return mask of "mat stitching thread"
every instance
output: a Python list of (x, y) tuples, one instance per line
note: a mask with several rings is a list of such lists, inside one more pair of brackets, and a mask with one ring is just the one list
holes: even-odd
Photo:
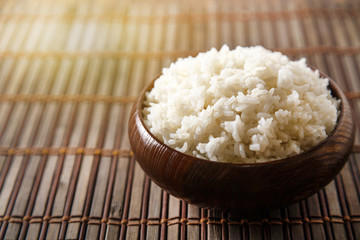
[(133, 156), (133, 152), (131, 150), (125, 149), (116, 150), (114, 149), (89, 148), (67, 147), (63, 147), (57, 148), (55, 147), (51, 148), (33, 147), (29, 148), (17, 147), (16, 148), (2, 147), (0, 145), (0, 155), (60, 155), (64, 154), (69, 155), (74, 155), (78, 154), (87, 155), (100, 155), (104, 157), (110, 157), (114, 156), (121, 157), (129, 157)]
[[(87, 155), (99, 155), (103, 157), (114, 157), (112, 156), (120, 157), (124, 157), (126, 158), (131, 157), (135, 154), (131, 150), (127, 149), (114, 150), (114, 149), (89, 148), (65, 147), (58, 148), (56, 147), (49, 148), (35, 147), (28, 148), (20, 147), (11, 148), (7, 147), (0, 147), (0, 155), (5, 155), (9, 156), (14, 155), (46, 155), (51, 156), (64, 155), (74, 155), (78, 154)], [(360, 152), (360, 144), (355, 144), (352, 150), (352, 152), (356, 153)]]
[(184, 218), (176, 217), (169, 219), (161, 219), (157, 218), (141, 219), (137, 218), (129, 219), (102, 219), (99, 217), (89, 217), (73, 216), (67, 217), (55, 216), (51, 217), (47, 216), (43, 217), (35, 216), (26, 216), (22, 217), (18, 216), (5, 216), (0, 218), (0, 222), (9, 221), (7, 222), (20, 223), (26, 222), (33, 223), (40, 223), (47, 221), (50, 223), (60, 223), (64, 221), (71, 223), (87, 222), (88, 224), (99, 225), (105, 223), (108, 225), (118, 225), (137, 226), (146, 224), (147, 225), (160, 225), (165, 222), (168, 226), (172, 225), (185, 223), (187, 225), (198, 225), (205, 223), (209, 225), (213, 224), (220, 225), (224, 224), (235, 225), (242, 225), (246, 224), (251, 225), (261, 225), (265, 224), (272, 225), (295, 224), (302, 224), (306, 223), (315, 224), (322, 224), (326, 222), (335, 223), (356, 222), (360, 222), (360, 217), (356, 216), (345, 216), (321, 217), (301, 218), (287, 219), (289, 218), (279, 219), (272, 219), (264, 218), (259, 221), (255, 221), (247, 219), (242, 219), (239, 221), (223, 218)]
[(202, 20), (202, 21), (215, 18), (218, 20), (239, 21), (262, 20), (276, 21), (277, 20), (285, 20), (297, 17), (299, 18), (312, 17), (320, 15), (324, 18), (334, 17), (334, 15), (347, 16), (359, 16), (360, 14), (359, 10), (355, 9), (342, 9), (338, 8), (334, 9), (310, 8), (306, 8), (304, 9), (272, 11), (262, 11), (240, 12), (235, 13), (229, 12), (221, 12), (215, 13), (209, 12), (193, 14), (180, 13), (176, 14), (160, 15), (131, 15), (120, 12), (116, 12), (103, 14), (96, 13), (84, 14), (75, 14), (69, 13), (59, 14), (23, 13), (18, 13), (14, 14), (4, 13), (0, 15), (1, 18), (6, 19), (13, 18), (19, 20), (23, 20), (26, 18), (35, 18), (33, 17), (52, 19), (69, 19), (74, 18), (91, 19), (95, 18), (99, 20), (111, 20), (118, 19), (124, 21), (135, 21), (138, 23), (142, 22), (147, 23), (151, 23), (161, 21), (170, 21), (168, 20), (191, 22)]
[[(123, 103), (121, 104), (134, 103), (136, 100), (137, 96), (118, 96), (96, 95), (37, 95), (39, 94), (29, 95), (22, 94), (16, 95), (12, 95), (4, 94), (0, 96), (0, 102), (47, 102), (45, 103), (52, 102), (94, 102), (117, 103)], [(350, 92), (345, 92), (346, 96), (350, 99), (356, 99), (360, 98), (360, 91), (352, 91)]]
[(137, 96), (118, 96), (96, 95), (37, 95), (39, 94), (29, 95), (22, 94), (16, 95), (11, 95), (5, 94), (0, 96), (0, 101), (7, 102), (24, 102), (22, 101), (29, 102), (94, 102), (117, 103), (123, 103), (123, 104), (135, 102)]
[[(42, 58), (49, 58), (47, 57), (56, 58), (75, 58), (82, 57), (115, 58), (146, 58), (150, 59), (159, 58), (173, 58), (184, 57), (190, 55), (194, 56), (206, 49), (201, 49), (197, 50), (187, 51), (176, 50), (172, 51), (142, 52), (138, 51), (134, 52), (122, 51), (114, 50), (110, 51), (0, 51), (0, 58), (15, 58), (19, 57)], [(320, 45), (318, 46), (301, 47), (287, 48), (270, 48), (270, 50), (279, 51), (285, 54), (292, 55), (297, 55), (301, 54), (306, 55), (327, 54), (344, 55), (352, 55), (360, 53), (360, 46), (336, 46)]]

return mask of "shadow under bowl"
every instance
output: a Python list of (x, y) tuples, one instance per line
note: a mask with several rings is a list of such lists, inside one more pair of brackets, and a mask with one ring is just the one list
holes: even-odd
[(333, 95), (341, 100), (340, 109), (340, 116), (333, 132), (324, 140), (314, 147), (295, 156), (263, 163), (235, 163), (215, 162), (198, 158), (180, 152), (166, 145), (154, 136), (145, 125), (142, 114), (143, 104), (146, 92), (152, 89), (155, 80), (144, 89), (132, 109), (129, 122), (129, 137), (131, 146), (137, 161), (145, 172), (157, 184), (169, 193), (191, 204), (211, 209), (244, 211), (249, 212), (281, 207), (301, 200), (317, 192), (335, 178), (346, 162), (353, 146), (355, 131), (354, 121), (349, 103), (345, 95), (334, 81), (322, 73), (321, 76), (329, 79), (329, 87)]

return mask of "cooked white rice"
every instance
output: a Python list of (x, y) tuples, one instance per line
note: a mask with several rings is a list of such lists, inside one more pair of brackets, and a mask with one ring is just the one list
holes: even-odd
[(291, 61), (284, 55), (278, 52), (272, 52), (260, 46), (246, 48), (241, 46), (231, 51), (227, 46), (223, 46), (220, 51), (212, 49), (195, 57), (179, 59), (168, 68), (163, 69), (163, 73), (155, 82), (153, 89), (147, 93), (146, 106), (143, 110), (145, 121), (151, 132), (166, 144), (182, 152), (202, 158), (214, 161), (237, 162), (261, 162), (288, 157), (297, 154), (314, 146), (322, 141), (333, 130), (337, 120), (339, 101), (332, 97), (328, 87), (328, 79), (321, 78), (318, 71), (314, 71), (307, 66), (304, 58), (298, 61)]

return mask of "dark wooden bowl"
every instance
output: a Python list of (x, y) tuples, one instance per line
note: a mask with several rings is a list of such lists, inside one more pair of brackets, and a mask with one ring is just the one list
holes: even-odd
[[(331, 91), (334, 96), (341, 100), (340, 113), (336, 127), (330, 135), (322, 142), (309, 150), (294, 156), (269, 162), (248, 164), (215, 162), (201, 159), (185, 154), (171, 148), (163, 143), (152, 134), (145, 125), (141, 111), (146, 91), (150, 90), (153, 86), (153, 82), (144, 89), (133, 107), (129, 122), (129, 136), (132, 149), (138, 162), (142, 168), (151, 178), (157, 184), (171, 194), (189, 203), (212, 209), (250, 211), (281, 207), (301, 200), (315, 193), (328, 184), (340, 172), (352, 150), (355, 132), (352, 113), (347, 98), (335, 82), (329, 78)], [(322, 73), (322, 77), (328, 77)]]

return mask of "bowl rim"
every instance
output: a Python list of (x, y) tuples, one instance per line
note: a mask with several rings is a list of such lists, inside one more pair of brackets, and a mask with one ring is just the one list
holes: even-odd
[(135, 113), (137, 114), (142, 126), (149, 136), (153, 139), (159, 144), (167, 149), (194, 161), (198, 161), (210, 164), (224, 165), (229, 166), (254, 167), (258, 167), (271, 165), (282, 164), (289, 162), (299, 161), (303, 160), (306, 155), (317, 150), (327, 143), (336, 132), (338, 132), (340, 124), (339, 123), (343, 121), (344, 117), (344, 104), (348, 101), (345, 95), (342, 90), (334, 80), (327, 75), (323, 73), (319, 70), (309, 65), (306, 66), (310, 67), (313, 71), (318, 71), (321, 78), (328, 79), (328, 87), (333, 97), (337, 98), (340, 102), (339, 108), (338, 110), (339, 114), (334, 128), (330, 134), (324, 139), (316, 145), (307, 150), (295, 155), (289, 157), (277, 159), (273, 159), (269, 161), (263, 162), (246, 163), (238, 162), (230, 162), (212, 161), (209, 159), (205, 159), (199, 158), (189, 154), (181, 152), (171, 147), (164, 143), (159, 139), (150, 131), (145, 123), (142, 111), (145, 97), (147, 92), (149, 92), (154, 86), (155, 82), (162, 74), (159, 75), (148, 84), (141, 92), (136, 101), (135, 106)]

